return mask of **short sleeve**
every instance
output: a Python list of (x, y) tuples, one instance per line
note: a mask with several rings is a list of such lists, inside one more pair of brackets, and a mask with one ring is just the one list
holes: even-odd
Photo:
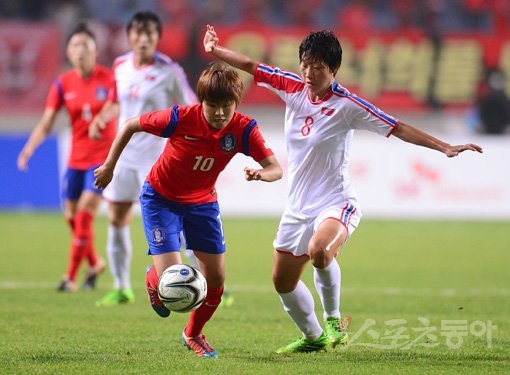
[(300, 76), (294, 73), (285, 71), (278, 68), (263, 64), (258, 64), (254, 73), (254, 79), (257, 85), (267, 88), (279, 95), (282, 100), (286, 101), (289, 94), (295, 93), (303, 90), (304, 86), (303, 82)]
[(140, 117), (140, 124), (143, 131), (161, 137), (168, 138), (174, 133), (177, 126), (179, 115), (179, 106), (177, 105), (172, 108), (173, 109), (169, 109), (158, 111), (154, 111), (143, 114)]
[(118, 103), (118, 99), (117, 88), (115, 78), (113, 74), (111, 74), (111, 80), (109, 89), (108, 94), (108, 100), (115, 103)]
[(52, 85), (50, 88), (46, 101), (46, 107), (49, 107), (54, 109), (58, 111), (61, 107), (63, 104), (63, 89), (62, 84), (60, 79), (57, 79)]
[(173, 73), (171, 76), (173, 81), (171, 85), (171, 95), (178, 104), (185, 105), (189, 105), (197, 103), (197, 98), (190, 86), (188, 80), (184, 71), (180, 65), (173, 63), (170, 67)]
[(264, 139), (258, 127), (258, 126), (254, 119), (245, 129), (243, 133), (243, 146), (242, 152), (246, 155), (251, 157), (258, 162), (268, 157), (269, 156), (273, 155), (273, 152)]
[(350, 100), (349, 110), (347, 114), (345, 115), (349, 117), (350, 128), (357, 129), (366, 130), (388, 137), (391, 135), (398, 125), (399, 120), (390, 115), (387, 114), (367, 101), (352, 94), (348, 94), (350, 95), (346, 98)]

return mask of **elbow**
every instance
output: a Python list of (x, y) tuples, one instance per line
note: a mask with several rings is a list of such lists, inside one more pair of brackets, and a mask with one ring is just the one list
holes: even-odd
[(281, 166), (278, 165), (275, 169), (274, 176), (274, 181), (280, 180), (283, 176), (283, 171), (281, 167)]

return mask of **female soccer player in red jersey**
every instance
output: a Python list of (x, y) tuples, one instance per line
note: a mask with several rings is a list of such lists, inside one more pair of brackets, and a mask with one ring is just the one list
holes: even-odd
[[(275, 241), (273, 282), (285, 309), (301, 331), (302, 337), (276, 351), (280, 353), (310, 352), (324, 349), (326, 345), (334, 346), (348, 342), (348, 334), (341, 328), (340, 301), (341, 272), (335, 257), (359, 223), (361, 215), (356, 195), (348, 174), (349, 151), (354, 129), (368, 130), (388, 137), (392, 135), (405, 141), (442, 152), (448, 157), (454, 157), (466, 150), (482, 152), (481, 147), (471, 144), (453, 146), (400, 121), (382, 111), (365, 100), (351, 93), (334, 80), (341, 64), (342, 51), (339, 41), (331, 31), (311, 32), (301, 43), (299, 49), (301, 75), (267, 65), (255, 62), (248, 57), (219, 45), (219, 39), (213, 27), (208, 26), (204, 39), (205, 51), (235, 67), (254, 75), (256, 83), (278, 94), (286, 104), (285, 129), (289, 162), (289, 193), (287, 207), (282, 217)], [(314, 302), (310, 291), (300, 279), (308, 260), (313, 264), (315, 286), (322, 302), (324, 322), (324, 331), (319, 323), (314, 310)]]
[(97, 255), (94, 247), (93, 220), (101, 200), (101, 191), (94, 186), (93, 170), (103, 163), (116, 133), (115, 120), (110, 120), (101, 131), (101, 138), (97, 141), (88, 137), (89, 124), (100, 112), (105, 102), (116, 101), (116, 92), (112, 72), (106, 67), (96, 64), (97, 50), (94, 34), (83, 24), (79, 24), (70, 34), (67, 44), (67, 56), (74, 69), (61, 74), (52, 86), (49, 92), (44, 113), (19, 155), (17, 163), (20, 170), (24, 171), (28, 170), (28, 162), (36, 149), (46, 138), (53, 128), (58, 111), (64, 106), (67, 110), (71, 121), (72, 141), (68, 164), (63, 183), (64, 215), (72, 230), (72, 239), (67, 270), (58, 288), (59, 291), (77, 291), (76, 276), (82, 260), (87, 259), (89, 266), (83, 287), (87, 289), (94, 288), (97, 276), (105, 269), (105, 262)]
[(142, 131), (168, 139), (163, 152), (149, 172), (140, 197), (145, 234), (149, 247), (148, 254), (153, 256), (154, 266), (149, 268), (146, 275), (146, 283), (150, 303), (157, 314), (165, 318), (171, 313), (159, 300), (157, 289), (158, 276), (168, 267), (182, 262), (180, 252), (180, 232), (184, 233), (188, 249), (192, 249), (199, 261), (200, 267), (206, 278), (208, 286), (206, 299), (200, 307), (191, 313), (190, 319), (182, 334), (182, 342), (199, 356), (217, 358), (217, 353), (209, 344), (202, 332), (203, 327), (212, 316), (220, 303), (224, 284), (224, 262), (225, 244), (215, 185), (218, 176), (235, 154), (240, 153), (250, 156), (261, 165), (262, 169), (244, 168), (246, 180), (276, 181), (282, 177), (282, 170), (271, 149), (266, 145), (255, 120), (235, 111), (241, 97), (243, 85), (240, 76), (232, 69), (220, 64), (214, 64), (204, 71), (198, 80), (197, 91), (200, 104), (185, 106), (175, 106), (167, 110), (150, 112), (128, 120), (117, 135), (105, 163), (95, 171), (96, 185), (102, 189), (112, 181), (115, 166), (122, 152), (134, 134)]

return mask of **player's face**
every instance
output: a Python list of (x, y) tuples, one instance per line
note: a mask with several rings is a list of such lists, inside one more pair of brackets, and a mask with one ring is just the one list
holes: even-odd
[(232, 119), (234, 115), (236, 107), (236, 102), (228, 103), (212, 103), (205, 101), (202, 102), (203, 112), (204, 116), (206, 120), (213, 128), (217, 129), (221, 129), (225, 127)]
[(128, 37), (129, 43), (135, 54), (137, 56), (142, 60), (148, 60), (153, 58), (155, 54), (157, 46), (159, 42), (160, 38), (156, 25), (152, 21), (144, 24), (140, 23), (134, 23), (132, 27), (128, 30)]
[(319, 94), (323, 92), (328, 89), (332, 82), (334, 77), (333, 73), (328, 66), (321, 62), (315, 61), (309, 61), (303, 60), (300, 64), (300, 68), (303, 79), (306, 87), (310, 90), (312, 94)]
[(67, 56), (73, 67), (84, 70), (88, 70), (94, 67), (95, 63), (96, 63), (97, 53), (96, 43), (92, 37), (85, 33), (79, 33), (72, 36), (69, 41), (67, 47)]

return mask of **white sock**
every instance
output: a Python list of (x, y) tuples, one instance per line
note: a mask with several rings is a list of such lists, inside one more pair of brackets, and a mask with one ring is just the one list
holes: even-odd
[(279, 293), (279, 295), (285, 310), (300, 330), (306, 339), (316, 339), (320, 337), (323, 331), (319, 323), (314, 310), (314, 302), (313, 297), (310, 291), (302, 281), (300, 280), (295, 290), (288, 293)]
[(191, 265), (199, 269), (200, 271), (200, 268), (198, 260), (196, 256), (195, 255), (193, 250), (186, 249), (185, 248), (184, 253), (190, 264)]
[(333, 259), (331, 263), (326, 268), (322, 269), (314, 268), (314, 282), (322, 304), (324, 312), (324, 317), (325, 321), (329, 317), (340, 317), (340, 298), (341, 276), (341, 271), (336, 259)]
[(130, 267), (132, 255), (132, 245), (130, 233), (130, 226), (126, 226), (118, 228), (110, 224), (108, 228), (107, 245), (107, 252), (110, 268), (114, 281), (114, 289), (131, 289), (130, 274)]

